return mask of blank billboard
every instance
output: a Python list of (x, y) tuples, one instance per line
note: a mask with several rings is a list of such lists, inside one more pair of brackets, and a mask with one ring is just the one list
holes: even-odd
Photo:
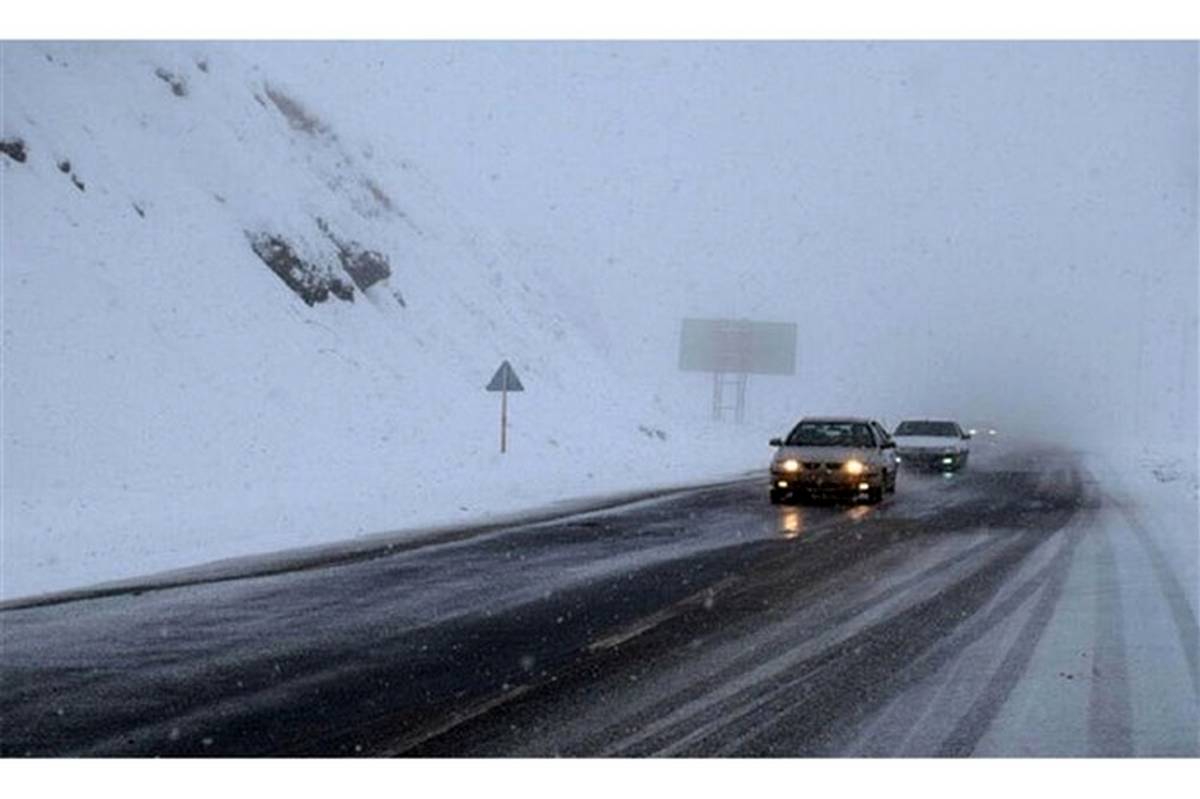
[(682, 323), (679, 360), (679, 369), (689, 371), (789, 375), (795, 374), (797, 324), (785, 322), (763, 322), (746, 320), (685, 318)]

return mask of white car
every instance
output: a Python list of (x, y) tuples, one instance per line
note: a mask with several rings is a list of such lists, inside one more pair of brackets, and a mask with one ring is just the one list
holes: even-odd
[(837, 496), (848, 499), (865, 494), (870, 502), (880, 502), (884, 493), (895, 491), (897, 467), (894, 441), (877, 421), (861, 418), (805, 417), (795, 426), (785, 439), (772, 439), (769, 445), (777, 447), (770, 469), (770, 498), (772, 503), (779, 503), (789, 498), (802, 500), (818, 496)]
[(970, 432), (964, 432), (957, 422), (946, 420), (905, 420), (898, 425), (892, 435), (896, 443), (896, 455), (905, 467), (930, 469), (945, 472), (955, 472), (966, 466), (970, 452), (968, 442), (971, 437)]

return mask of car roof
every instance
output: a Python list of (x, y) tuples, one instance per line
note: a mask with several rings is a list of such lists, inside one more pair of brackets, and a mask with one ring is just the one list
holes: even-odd
[(923, 418), (919, 419), (915, 418), (909, 418), (901, 420), (900, 424), (911, 422), (926, 422), (941, 423), (958, 424), (956, 420), (948, 419), (933, 419)]
[(871, 423), (875, 420), (865, 417), (839, 416), (806, 416), (799, 421), (802, 423), (807, 422), (830, 423)]

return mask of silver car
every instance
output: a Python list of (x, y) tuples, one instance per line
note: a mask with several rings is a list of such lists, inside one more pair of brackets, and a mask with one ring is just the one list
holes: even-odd
[(897, 455), (905, 465), (913, 468), (949, 472), (959, 471), (967, 465), (970, 452), (968, 442), (972, 437), (971, 433), (963, 430), (956, 422), (949, 420), (905, 420), (898, 425), (893, 434), (897, 445)]
[(770, 470), (770, 499), (773, 504), (789, 499), (804, 500), (817, 497), (855, 498), (864, 494), (871, 503), (880, 502), (885, 492), (895, 492), (898, 462), (895, 456), (895, 444), (884, 428), (876, 420), (850, 417), (806, 417), (801, 420), (784, 439), (772, 439), (769, 444), (778, 448), (772, 460)]

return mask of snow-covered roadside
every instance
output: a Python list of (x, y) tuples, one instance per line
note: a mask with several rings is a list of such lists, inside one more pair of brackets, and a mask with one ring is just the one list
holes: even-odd
[(1060, 539), (1071, 557), (1058, 587), (1043, 587), (1028, 603), (1035, 608), (1046, 591), (1058, 591), (1029, 663), (1001, 711), (976, 749), (976, 755), (1103, 756), (1195, 756), (1200, 753), (1200, 684), (1197, 671), (1200, 649), (1196, 619), (1200, 594), (1200, 532), (1197, 515), (1197, 468), (1188, 451), (1165, 454), (1135, 449), (1085, 454), (1090, 508), (1078, 514)]
[[(342, 129), (372, 129), (372, 107), (356, 120), (332, 117), (280, 71), (261, 66), (256, 47), (191, 43), (12, 43), (2, 49), (5, 99), (0, 132), (0, 265), (3, 326), (2, 511), (0, 518), (0, 600), (83, 586), (226, 559), (435, 525), (487, 523), (494, 516), (575, 498), (702, 481), (763, 467), (773, 429), (707, 427), (707, 391), (633, 385), (622, 373), (622, 355), (602, 345), (609, 326), (633, 324), (640, 309), (595, 308), (569, 275), (530, 265), (481, 218), (468, 218), (405, 153), (389, 152), (390, 138), (357, 142)], [(499, 398), (483, 388), (502, 359), (510, 359), (527, 389), (509, 400), (510, 453), (498, 454)], [(269, 262), (271, 237), (286, 242), (304, 269)], [(325, 301), (304, 295), (287, 281), (335, 280)], [(360, 258), (375, 258), (364, 279)]]
[(279, 554), (310, 547), (352, 547), (385, 537), (391, 542), (430, 535), (431, 528), (486, 525), (516, 516), (537, 515), (584, 506), (614, 495), (672, 489), (736, 478), (763, 467), (769, 454), (764, 437), (733, 427), (700, 430), (691, 440), (661, 450), (610, 452), (599, 458), (581, 445), (553, 455), (520, 451), (521, 437), (514, 441), (515, 450), (502, 456), (482, 444), (469, 448), (466, 458), (423, 465), (417, 487), (400, 485), (384, 496), (363, 495), (361, 503), (328, 503), (319, 495), (281, 507), (263, 506), (256, 512), (197, 513), (183, 502), (175, 516), (167, 506), (159, 519), (110, 506), (88, 516), (80, 514), (75, 527), (64, 526), (64, 535), (8, 538), (5, 553), (24, 568), (6, 573), (0, 602), (180, 570), (205, 571), (205, 564), (232, 559)]
[(1146, 555), (1154, 558), (1160, 569), (1168, 569), (1174, 573), (1191, 607), (1193, 617), (1200, 617), (1200, 521), (1197, 514), (1200, 501), (1200, 476), (1195, 453), (1181, 449), (1174, 451), (1132, 449), (1103, 456), (1093, 455), (1084, 460), (1099, 482), (1110, 501), (1121, 509), (1128, 526), (1138, 525), (1145, 537), (1143, 549)]

